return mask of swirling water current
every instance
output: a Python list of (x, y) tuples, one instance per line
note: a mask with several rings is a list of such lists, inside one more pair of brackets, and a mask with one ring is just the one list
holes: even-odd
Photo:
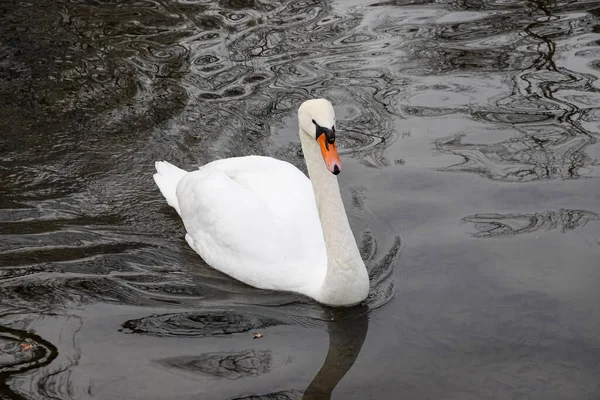
[[(600, 3), (596, 1), (436, 0), (347, 1), (293, 0), (7, 0), (0, 2), (0, 399), (326, 399), (515, 399), (597, 399), (600, 394), (600, 143)], [(296, 109), (304, 99), (328, 97), (336, 108), (343, 171), (339, 179), (350, 221), (372, 279), (371, 296), (361, 307), (332, 311), (297, 295), (254, 290), (210, 269), (185, 243), (183, 226), (152, 182), (153, 162), (165, 159), (189, 170), (218, 158), (256, 154), (278, 157), (305, 169), (297, 136)]]

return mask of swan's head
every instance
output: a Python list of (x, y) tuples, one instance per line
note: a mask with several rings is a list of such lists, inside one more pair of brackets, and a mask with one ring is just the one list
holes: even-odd
[(335, 130), (335, 113), (332, 105), (327, 99), (313, 99), (304, 102), (300, 107), (298, 111), (299, 124), (301, 132), (307, 135), (318, 142), (326, 166), (329, 171), (336, 175), (340, 173), (342, 166), (337, 150)]

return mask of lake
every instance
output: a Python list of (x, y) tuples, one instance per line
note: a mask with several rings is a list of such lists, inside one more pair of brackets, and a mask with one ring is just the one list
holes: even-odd
[[(596, 1), (438, 0), (343, 1), (288, 0), (38, 0), (34, 2), (6, 0), (0, 5), (0, 396), (4, 399), (458, 399), (597, 399), (600, 394), (600, 102), (600, 3)], [(189, 170), (220, 158), (258, 154), (286, 160), (306, 171), (298, 137), (297, 108), (305, 99), (327, 97), (336, 109), (339, 153), (345, 166), (338, 179), (349, 220), (371, 277), (371, 294), (362, 306), (331, 310), (301, 296), (253, 289), (208, 267), (186, 244), (182, 222), (153, 183), (154, 162), (163, 159)]]

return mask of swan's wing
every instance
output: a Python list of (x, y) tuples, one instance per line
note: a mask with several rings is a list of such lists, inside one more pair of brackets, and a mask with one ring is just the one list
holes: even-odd
[(177, 194), (183, 220), (188, 234), (188, 242), (209, 264), (225, 273), (254, 286), (282, 290), (295, 290), (300, 287), (321, 282), (324, 278), (326, 263), (325, 247), (310, 181), (299, 170), (285, 162), (263, 157), (244, 157), (221, 160), (208, 164), (199, 170), (188, 174), (178, 183)]

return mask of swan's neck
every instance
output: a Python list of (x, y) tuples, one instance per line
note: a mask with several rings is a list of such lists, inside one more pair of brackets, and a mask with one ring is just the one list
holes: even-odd
[(319, 291), (317, 300), (330, 305), (349, 305), (358, 303), (365, 299), (368, 294), (369, 286), (368, 275), (349, 224), (340, 192), (337, 177), (327, 170), (317, 141), (300, 131), (300, 137), (303, 151), (316, 202), (325, 242), (327, 255), (327, 272), (323, 283)]

